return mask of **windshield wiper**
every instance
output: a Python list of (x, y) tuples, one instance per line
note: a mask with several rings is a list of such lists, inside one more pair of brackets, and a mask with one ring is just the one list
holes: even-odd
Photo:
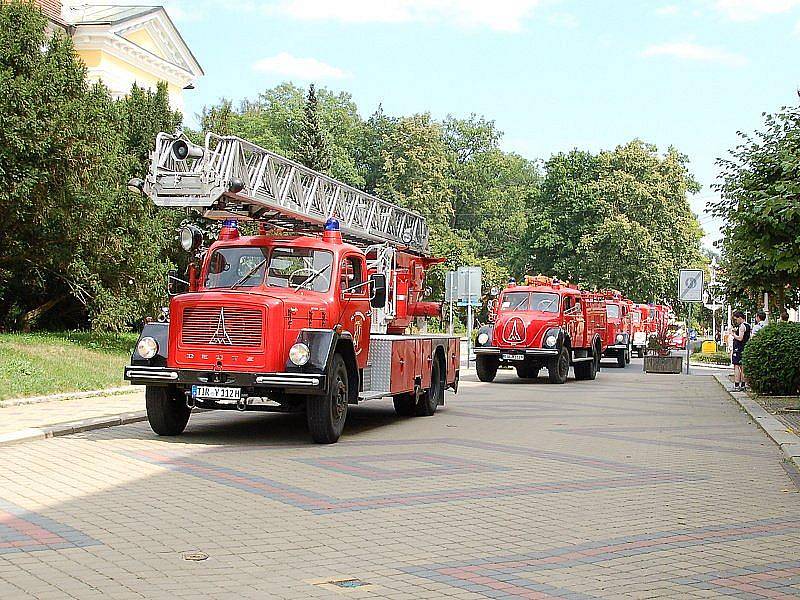
[(316, 278), (330, 267), (332, 263), (330, 263), (319, 270), (315, 272), (302, 282), (294, 287), (294, 291), (298, 291), (300, 288), (305, 286), (313, 282)]
[(257, 271), (266, 264), (267, 260), (266, 258), (256, 265), (241, 278), (236, 282), (232, 285), (231, 285), (229, 289), (233, 289), (243, 283), (249, 278)]

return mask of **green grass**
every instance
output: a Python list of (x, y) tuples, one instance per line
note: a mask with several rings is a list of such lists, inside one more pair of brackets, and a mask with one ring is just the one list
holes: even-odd
[(721, 365), (730, 365), (730, 355), (725, 351), (718, 351), (716, 352), (707, 353), (699, 352), (693, 353), (690, 358), (690, 362)]
[(0, 334), (0, 400), (12, 398), (108, 388), (123, 385), (123, 366), (129, 363), (131, 351), (137, 340), (137, 334), (106, 334), (87, 332), (62, 332), (64, 333)]

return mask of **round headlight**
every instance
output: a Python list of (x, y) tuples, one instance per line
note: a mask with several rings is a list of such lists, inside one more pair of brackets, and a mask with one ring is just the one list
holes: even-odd
[(553, 347), (557, 344), (557, 340), (556, 336), (552, 335), (548, 335), (545, 339), (545, 345), (549, 347)]
[(290, 349), (289, 354), (289, 358), (292, 363), (297, 366), (302, 366), (308, 363), (310, 356), (310, 351), (307, 345), (303, 343), (295, 343)]
[(483, 345), (487, 343), (489, 339), (489, 335), (485, 332), (481, 332), (477, 337), (477, 342), (479, 345)]
[(180, 228), (179, 235), (180, 243), (183, 249), (187, 252), (193, 251), (199, 248), (203, 242), (203, 233), (199, 228), (189, 225)]
[(157, 341), (151, 337), (147, 336), (140, 339), (137, 345), (137, 352), (143, 359), (152, 359), (158, 352), (159, 346)]
[(616, 339), (616, 340), (618, 343), (622, 343), (624, 340), (624, 335), (620, 333), (621, 334), (617, 334)]

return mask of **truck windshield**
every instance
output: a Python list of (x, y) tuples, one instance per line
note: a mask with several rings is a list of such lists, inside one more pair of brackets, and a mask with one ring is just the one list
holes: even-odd
[(607, 314), (607, 318), (612, 319), (618, 319), (620, 315), (620, 309), (619, 305), (615, 304), (607, 304), (606, 306)]
[(265, 282), (267, 286), (284, 288), (307, 289), (319, 292), (327, 292), (330, 286), (333, 255), (328, 251), (305, 248), (281, 247), (270, 248), (254, 247), (227, 247), (216, 250), (211, 257), (207, 274), (204, 284), (206, 288), (242, 288), (258, 286)]
[(501, 310), (506, 311), (536, 311), (554, 313), (558, 313), (559, 309), (559, 294), (538, 292), (531, 293), (527, 292), (510, 292), (503, 295), (501, 306)]
[(266, 261), (268, 254), (268, 249), (255, 247), (228, 247), (216, 250), (211, 257), (207, 274), (204, 284), (206, 288), (229, 288), (238, 283), (237, 287), (252, 287), (260, 284), (263, 280)]
[(327, 292), (330, 286), (333, 255), (328, 251), (306, 248), (284, 247), (277, 247), (272, 250), (267, 275), (267, 285), (273, 287), (300, 289), (307, 289), (319, 292)]

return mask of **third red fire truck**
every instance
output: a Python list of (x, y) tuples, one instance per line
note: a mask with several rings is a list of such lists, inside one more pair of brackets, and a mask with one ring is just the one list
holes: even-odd
[[(406, 332), (415, 319), (440, 314), (441, 304), (423, 301), (426, 268), (439, 261), (427, 255), (428, 226), (420, 215), (369, 195), (241, 139), (207, 134), (204, 146), (195, 146), (184, 137), (159, 133), (147, 181), (130, 182), (148, 194), (157, 205), (197, 210), (208, 219), (225, 219), (217, 241), (205, 248), (201, 231), (188, 226), (181, 231), (181, 244), (197, 256), (189, 268), (183, 290), (171, 299), (167, 322), (150, 322), (144, 327), (124, 378), (146, 387), (146, 411), (152, 430), (161, 435), (178, 435), (185, 429), (192, 408), (306, 413), (310, 432), (315, 442), (332, 443), (341, 436), (349, 406), (371, 398), (392, 397), (397, 414), (431, 416), (444, 401), (446, 387), (457, 389), (459, 374), (459, 339), (453, 336), (411, 335)], [(251, 221), (251, 235), (242, 235), (240, 224)]]
[(499, 296), (494, 323), (478, 330), (475, 349), (477, 374), (480, 380), (486, 382), (493, 381), (500, 366), (514, 366), (520, 378), (535, 378), (543, 367), (547, 369), (550, 383), (566, 383), (570, 366), (574, 367), (575, 378), (581, 380), (595, 379), (605, 347), (603, 337), (606, 326), (605, 300), (601, 295), (581, 290), (576, 286), (563, 283), (548, 277), (526, 277), (522, 285), (510, 283)]
[(620, 368), (626, 367), (631, 362), (631, 310), (633, 303), (623, 297), (622, 293), (616, 290), (606, 290), (601, 293), (605, 300), (607, 323), (604, 333), (604, 358), (614, 358)]

